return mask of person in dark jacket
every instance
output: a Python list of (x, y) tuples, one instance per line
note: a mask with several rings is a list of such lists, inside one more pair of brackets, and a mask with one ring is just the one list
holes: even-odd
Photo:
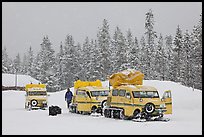
[(69, 88), (68, 88), (66, 93), (65, 94), (65, 100), (67, 103), (67, 107), (69, 110), (69, 106), (72, 100), (73, 95)]

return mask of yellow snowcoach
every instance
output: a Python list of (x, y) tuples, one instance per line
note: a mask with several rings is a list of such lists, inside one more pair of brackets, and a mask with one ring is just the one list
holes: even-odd
[(110, 91), (110, 93), (107, 99), (107, 104), (103, 111), (105, 117), (112, 118), (126, 119), (143, 120), (160, 120), (165, 121), (170, 119), (164, 119), (163, 116), (165, 114), (171, 114), (172, 112), (171, 90), (165, 91), (162, 100), (159, 96), (157, 89), (151, 86), (148, 86), (142, 85), (144, 76), (141, 72), (133, 70), (128, 69), (118, 73), (111, 75), (109, 79), (110, 83), (113, 87)]
[(103, 87), (101, 82), (100, 80), (92, 81), (83, 81), (77, 80), (79, 81), (75, 81), (74, 86), (74, 93), (71, 105), (70, 106), (70, 112), (84, 114), (90, 114), (95, 112), (100, 113), (102, 113), (102, 109), (106, 106), (107, 97), (109, 93), (109, 88), (107, 87)]
[(43, 109), (47, 108), (48, 104), (47, 99), (47, 94), (46, 85), (44, 84), (27, 84), (25, 88), (26, 93), (25, 97), (26, 95), (25, 104), (25, 109), (32, 110), (30, 109), (35, 109), (39, 108)]

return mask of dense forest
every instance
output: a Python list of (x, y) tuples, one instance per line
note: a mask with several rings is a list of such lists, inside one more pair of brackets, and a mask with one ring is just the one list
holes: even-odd
[(164, 36), (154, 30), (155, 19), (152, 10), (149, 10), (145, 15), (145, 19), (144, 23), (145, 31), (143, 35), (140, 39), (133, 35), (131, 30), (129, 28), (124, 34), (118, 26), (116, 27), (113, 35), (111, 37), (110, 33), (108, 20), (104, 19), (97, 33), (97, 39), (91, 39), (87, 37), (83, 42), (75, 42), (72, 35), (68, 34), (63, 42), (59, 43), (59, 52), (56, 52), (53, 48), (52, 42), (47, 35), (42, 38), (41, 47), (40, 51), (35, 55), (33, 51), (32, 44), (22, 57), (18, 54), (13, 61), (8, 55), (6, 47), (3, 47), (2, 52), (2, 73), (23, 74), (29, 75), (39, 80), (43, 83), (47, 84), (47, 88), (51, 92), (62, 90), (73, 86), (73, 84), (76, 79), (85, 80), (94, 80), (98, 79), (103, 80), (107, 80), (107, 77), (113, 73), (129, 68), (138, 70), (145, 74), (145, 80), (161, 80), (178, 82), (186, 86), (197, 88), (202, 90), (202, 14), (200, 15), (200, 19), (192, 28), (192, 32), (183, 29), (178, 25), (175, 29), (175, 36), (169, 35)]

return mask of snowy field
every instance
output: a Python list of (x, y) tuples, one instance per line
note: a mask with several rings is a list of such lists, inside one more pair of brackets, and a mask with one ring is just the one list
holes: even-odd
[[(183, 86), (177, 83), (167, 81), (145, 80), (143, 85), (148, 85), (155, 86), (159, 91), (161, 97), (164, 90), (172, 89), (173, 103), (173, 115), (167, 115), (171, 120), (168, 122), (134, 122), (130, 120), (125, 120), (111, 119), (103, 117), (96, 117), (85, 115), (75, 114), (68, 112), (64, 98), (65, 91), (62, 91), (54, 93), (49, 93), (48, 101), (49, 105), (59, 105), (62, 109), (62, 114), (58, 114), (57, 116), (48, 116), (48, 110), (39, 110), (27, 111), (24, 109), (25, 97), (25, 91), (2, 91), (2, 134), (5, 135), (26, 135), (66, 135), (70, 134), (75, 135), (90, 135), (92, 134), (99, 135), (142, 135), (202, 135), (202, 94), (201, 90), (194, 90), (190, 88)], [(107, 81), (102, 84), (107, 85)], [(71, 90), (73, 91), (73, 87)]]

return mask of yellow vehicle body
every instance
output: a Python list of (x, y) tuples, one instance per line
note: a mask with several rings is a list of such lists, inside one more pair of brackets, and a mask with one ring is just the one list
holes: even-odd
[[(117, 109), (123, 111), (124, 116), (129, 117), (134, 117), (137, 113), (144, 112), (145, 110), (145, 106), (148, 104), (153, 104), (154, 106), (155, 107), (153, 112), (151, 112), (151, 116), (156, 116), (163, 115), (163, 113), (167, 112), (170, 114), (172, 109), (170, 109), (170, 103), (169, 101), (164, 99), (163, 101), (160, 99), (159, 94), (156, 88), (150, 86), (138, 85), (122, 85), (112, 89), (110, 92), (107, 103), (107, 106), (117, 110)], [(166, 106), (164, 100), (168, 102), (168, 109)]]
[(47, 108), (48, 101), (47, 100), (47, 94), (46, 85), (44, 84), (27, 84), (25, 87), (26, 94), (25, 97), (26, 97), (25, 100), (25, 109), (35, 109), (39, 108), (43, 109)]
[(164, 92), (164, 94), (162, 98), (160, 98), (159, 94), (156, 88), (149, 86), (142, 85), (142, 83), (144, 76), (145, 75), (140, 72), (135, 70), (130, 69), (120, 72), (116, 73), (110, 76), (109, 79), (110, 83), (113, 87), (110, 91), (110, 93), (107, 99), (107, 107), (105, 108), (103, 114), (104, 112), (105, 117), (115, 117), (120, 118), (124, 117), (133, 118), (137, 117), (138, 115), (142, 115), (145, 117), (152, 117), (156, 116), (163, 117), (163, 114), (172, 114), (172, 104), (171, 91), (169, 90)]
[(109, 88), (105, 87), (102, 87), (102, 82), (101, 84), (100, 80), (92, 81), (81, 81), (79, 80), (74, 83), (75, 90), (74, 88), (74, 93), (71, 106), (70, 109), (71, 112), (78, 113), (85, 113), (98, 112), (98, 113), (102, 112), (102, 108), (106, 105), (107, 97), (109, 93)]
[(163, 114), (172, 114), (172, 99), (171, 90), (166, 90), (168, 91), (165, 91), (162, 98), (162, 102), (164, 102), (166, 106), (167, 111)]

